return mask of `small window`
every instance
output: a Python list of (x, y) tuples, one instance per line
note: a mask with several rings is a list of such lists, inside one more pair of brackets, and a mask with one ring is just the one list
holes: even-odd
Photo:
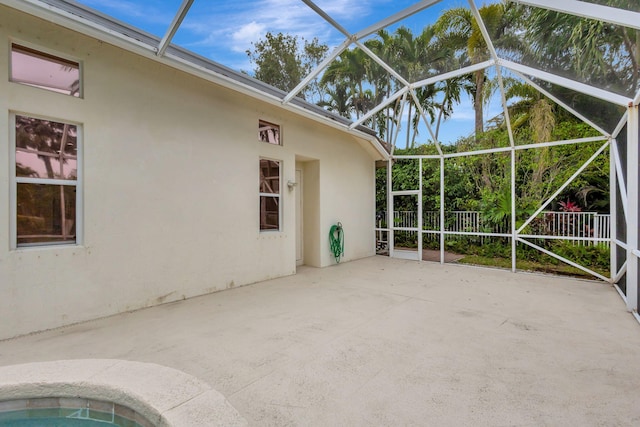
[(77, 192), (78, 182), (78, 129), (76, 125), (35, 118), (26, 116), (15, 115), (15, 175), (13, 179), (15, 187), (15, 216), (16, 247), (60, 243), (77, 243), (76, 233), (78, 214)]
[(280, 132), (280, 126), (275, 124), (270, 123), (265, 121), (259, 120), (259, 141), (268, 143), (276, 145), (281, 145)]
[(281, 205), (280, 200), (280, 162), (272, 160), (260, 159), (260, 184), (259, 188), (260, 206), (260, 229), (265, 231), (270, 230), (276, 231), (280, 230)]
[(79, 63), (15, 44), (11, 45), (11, 70), (10, 81), (40, 88), (77, 97), (80, 97), (81, 84)]

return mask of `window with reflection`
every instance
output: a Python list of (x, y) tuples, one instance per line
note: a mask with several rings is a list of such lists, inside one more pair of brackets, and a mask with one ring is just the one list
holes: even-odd
[(15, 44), (11, 45), (11, 60), (10, 81), (36, 87), (77, 97), (81, 96), (81, 80), (79, 63)]
[(280, 126), (278, 125), (261, 120), (259, 120), (259, 141), (269, 143), (275, 145), (281, 145), (280, 132)]
[(17, 246), (22, 246), (59, 243), (76, 243), (78, 168), (78, 129), (77, 125), (19, 115), (15, 115), (15, 142), (16, 228)]
[(276, 231), (280, 230), (280, 219), (281, 215), (280, 204), (280, 175), (281, 169), (279, 161), (264, 159), (260, 159), (260, 183), (259, 187), (260, 207), (260, 230), (265, 231)]

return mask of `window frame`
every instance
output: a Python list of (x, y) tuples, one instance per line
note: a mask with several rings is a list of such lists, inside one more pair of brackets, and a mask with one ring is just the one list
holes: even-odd
[[(276, 162), (278, 165), (278, 193), (265, 193), (259, 190), (258, 199), (258, 214), (259, 212), (258, 224), (260, 233), (282, 232), (283, 211), (282, 204), (282, 192), (283, 184), (282, 180), (283, 172), (283, 160), (265, 157), (260, 157), (258, 162), (259, 170), (259, 183), (261, 180), (261, 168), (260, 164), (262, 160)], [(278, 228), (274, 229), (262, 228), (261, 218), (262, 212), (262, 204), (261, 206), (262, 197), (271, 197), (276, 199), (278, 207)]]
[[(9, 159), (10, 163), (9, 172), (10, 189), (9, 193), (10, 199), (10, 250), (20, 250), (32, 248), (47, 248), (65, 246), (82, 246), (84, 238), (83, 229), (84, 224), (83, 181), (83, 128), (82, 124), (74, 121), (18, 111), (9, 111)], [(16, 116), (23, 116), (35, 119), (51, 121), (76, 126), (76, 180), (27, 177), (16, 177)], [(60, 186), (70, 186), (75, 187), (75, 241), (35, 242), (18, 244), (17, 225), (17, 207), (18, 187), (20, 183)]]
[[(71, 98), (84, 99), (84, 69), (82, 61), (78, 59), (68, 55), (38, 46), (29, 43), (13, 39), (9, 41), (9, 55), (8, 62), (9, 66), (8, 73), (8, 81), (18, 85), (30, 87), (71, 97)], [(77, 66), (78, 74), (78, 89), (77, 94), (69, 93), (65, 93), (63, 90), (42, 85), (31, 84), (14, 79), (13, 66), (13, 58), (14, 46), (19, 52), (63, 65)]]
[[(264, 143), (274, 146), (283, 146), (282, 131), (282, 127), (278, 124), (273, 123), (259, 118), (258, 129), (258, 141)], [(271, 127), (276, 128), (278, 133), (277, 139), (277, 143), (271, 142), (267, 140), (263, 140), (261, 137), (260, 130), (263, 125)]]

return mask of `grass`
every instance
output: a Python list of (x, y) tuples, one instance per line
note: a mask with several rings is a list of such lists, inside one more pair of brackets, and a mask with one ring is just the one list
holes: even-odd
[[(516, 260), (516, 267), (518, 270), (542, 272), (591, 279), (595, 279), (595, 277), (575, 267), (561, 263), (557, 264), (551, 264), (525, 260)], [(456, 262), (466, 264), (487, 266), (510, 269), (511, 267), (511, 259), (499, 257), (488, 257), (477, 255), (467, 255)], [(609, 277), (609, 272), (600, 271), (594, 268), (594, 271), (606, 277)]]

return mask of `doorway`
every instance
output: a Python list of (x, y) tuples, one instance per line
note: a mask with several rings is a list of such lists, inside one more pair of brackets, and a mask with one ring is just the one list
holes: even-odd
[(295, 168), (295, 181), (297, 184), (295, 187), (294, 195), (296, 211), (295, 217), (296, 225), (296, 266), (304, 265), (304, 235), (303, 212), (303, 189), (304, 185), (303, 180), (303, 174), (302, 169)]
[(420, 216), (422, 211), (419, 202), (420, 192), (413, 190), (411, 191), (398, 191), (392, 192), (391, 198), (393, 210), (393, 214), (391, 227), (393, 239), (390, 245), (390, 257), (414, 260), (421, 260), (422, 246), (422, 237), (421, 233), (422, 223)]

